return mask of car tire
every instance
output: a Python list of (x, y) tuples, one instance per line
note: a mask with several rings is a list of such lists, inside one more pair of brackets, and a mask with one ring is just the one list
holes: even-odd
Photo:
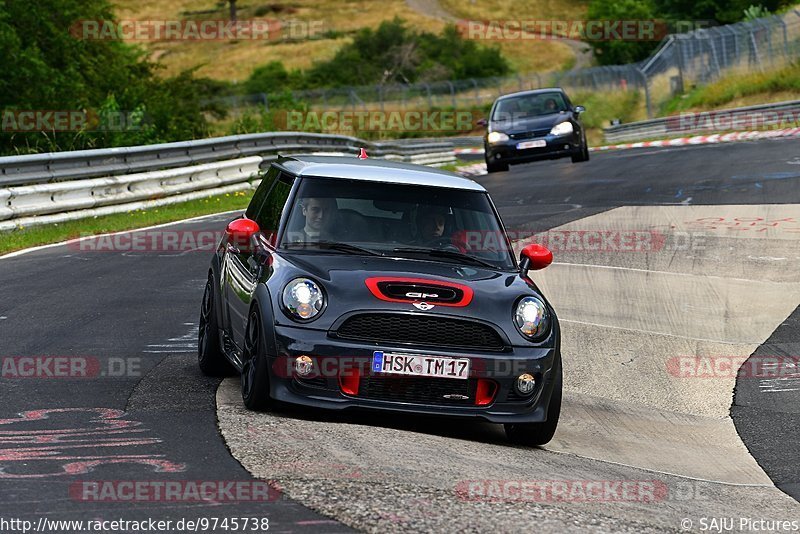
[(487, 173), (504, 172), (509, 170), (509, 165), (506, 163), (495, 163), (486, 161)]
[(561, 363), (559, 362), (555, 380), (551, 399), (549, 404), (546, 421), (541, 423), (509, 424), (504, 425), (507, 438), (511, 443), (528, 446), (540, 446), (549, 442), (555, 434), (560, 416), (562, 397), (562, 388), (563, 376)]
[(213, 275), (209, 274), (203, 297), (198, 332), (198, 365), (204, 374), (210, 376), (226, 376), (232, 374), (233, 368), (221, 349), (220, 336), (217, 314)]
[(243, 402), (246, 408), (255, 411), (266, 411), (271, 405), (268, 363), (265, 347), (264, 331), (258, 310), (254, 308), (250, 314), (245, 335), (241, 381), (241, 389)]
[(584, 141), (582, 145), (581, 150), (579, 154), (572, 155), (571, 159), (573, 163), (576, 163), (589, 161), (590, 157), (588, 149), (588, 146), (584, 138)]

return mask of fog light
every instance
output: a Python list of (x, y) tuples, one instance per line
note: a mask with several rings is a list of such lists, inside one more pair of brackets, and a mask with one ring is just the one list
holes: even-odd
[(299, 376), (305, 377), (312, 373), (313, 369), (313, 361), (308, 355), (304, 355), (296, 358), (295, 363), (295, 370)]
[(567, 150), (571, 147), (569, 146), (571, 145), (567, 144), (565, 146), (564, 144), (564, 149)]
[(525, 374), (518, 376), (516, 383), (516, 388), (518, 392), (522, 395), (530, 395), (534, 390), (536, 385), (535, 378), (530, 374)]

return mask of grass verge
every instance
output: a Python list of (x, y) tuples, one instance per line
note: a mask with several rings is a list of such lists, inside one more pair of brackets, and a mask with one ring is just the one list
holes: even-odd
[(253, 192), (238, 192), (149, 209), (90, 218), (29, 228), (22, 228), (0, 233), (0, 255), (31, 247), (64, 241), (81, 236), (100, 234), (146, 227), (216, 213), (246, 208)]
[(757, 103), (768, 103), (796, 99), (800, 93), (800, 61), (771, 71), (744, 73), (733, 73), (707, 85), (697, 87), (683, 95), (679, 95), (666, 102), (662, 108), (662, 115), (668, 115), (683, 111), (704, 111), (750, 105)]

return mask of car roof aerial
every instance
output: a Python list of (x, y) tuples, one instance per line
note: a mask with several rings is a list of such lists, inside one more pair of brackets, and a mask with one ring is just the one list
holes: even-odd
[(456, 174), (430, 167), (374, 158), (360, 159), (354, 156), (318, 156), (298, 155), (279, 158), (276, 164), (291, 174), (301, 177), (310, 177), (333, 178), (385, 183), (406, 184), (485, 192), (485, 188), (476, 182)]

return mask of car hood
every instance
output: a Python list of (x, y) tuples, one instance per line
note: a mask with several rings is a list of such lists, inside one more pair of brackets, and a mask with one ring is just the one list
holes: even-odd
[(506, 120), (492, 121), (491, 126), (491, 131), (497, 131), (505, 133), (518, 133), (536, 130), (550, 129), (557, 124), (571, 118), (573, 116), (569, 111), (564, 113), (555, 113), (541, 116), (516, 118)]
[[(530, 279), (524, 279), (517, 273), (439, 262), (332, 254), (292, 254), (278, 258), (274, 264), (275, 274), (268, 283), (275, 304), (280, 306), (280, 296), (286, 283), (299, 276), (308, 276), (322, 285), (327, 297), (325, 313), (306, 327), (329, 330), (344, 316), (356, 312), (381, 312), (420, 313), (463, 317), (490, 323), (500, 328), (513, 345), (525, 342), (512, 323), (513, 308), (520, 296), (533, 295), (545, 299)], [(366, 282), (375, 278), (398, 280), (407, 279), (423, 279), (432, 283), (453, 284), (466, 287), (473, 293), (470, 302), (463, 306), (451, 306), (436, 304), (429, 310), (422, 310), (412, 305), (425, 299), (412, 299), (402, 302), (387, 301), (376, 296)], [(298, 326), (279, 311), (275, 320), (280, 324)]]

